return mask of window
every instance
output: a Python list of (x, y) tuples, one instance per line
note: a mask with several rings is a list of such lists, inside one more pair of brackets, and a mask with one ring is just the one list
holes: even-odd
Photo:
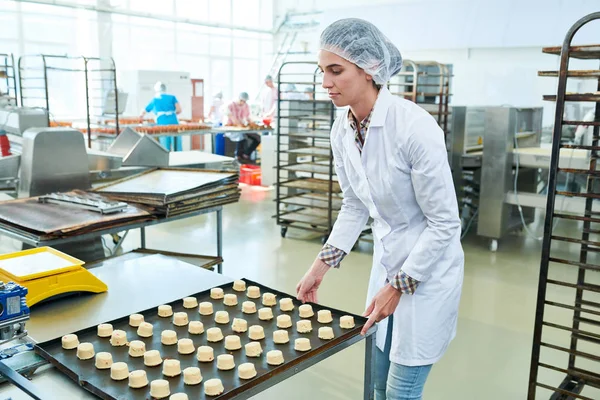
[(260, 27), (260, 12), (261, 14), (260, 5), (260, 0), (233, 0), (232, 8), (233, 12), (233, 25), (245, 26), (252, 27)]
[(209, 0), (209, 21), (213, 23), (227, 24), (231, 24), (231, 0)]
[(179, 17), (197, 21), (209, 21), (209, 15), (208, 0), (177, 0), (175, 4), (176, 8), (176, 15)]

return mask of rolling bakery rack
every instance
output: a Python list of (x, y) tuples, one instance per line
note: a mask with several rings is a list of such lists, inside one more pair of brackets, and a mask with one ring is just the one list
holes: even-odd
[(451, 113), (449, 109), (449, 100), (452, 95), (450, 89), (452, 74), (449, 66), (435, 61), (420, 61), (404, 60), (402, 70), (388, 82), (388, 88), (392, 94), (399, 96), (418, 104), (432, 115), (437, 120), (439, 125), (444, 131), (447, 138), (450, 131), (449, 122), (449, 117)]
[[(600, 11), (586, 16), (575, 23), (567, 33), (562, 47), (544, 48), (542, 52), (560, 56), (560, 71), (541, 71), (540, 76), (558, 77), (558, 90), (556, 95), (544, 96), (544, 100), (556, 101), (556, 109), (541, 262), (528, 393), (528, 400), (547, 398), (554, 400), (581, 399), (590, 400), (600, 398), (600, 258), (600, 244), (598, 224), (600, 220), (600, 187), (599, 183), (600, 173), (598, 162), (600, 155), (600, 70), (598, 64), (600, 57), (600, 45), (573, 46), (572, 41), (577, 31), (591, 21), (600, 19)], [(595, 117), (592, 122), (564, 120), (565, 102), (591, 102), (595, 107)], [(589, 166), (584, 169), (564, 168), (559, 162), (560, 149), (581, 149), (589, 152)], [(592, 127), (593, 133), (591, 144), (562, 144), (562, 127), (574, 125)], [(587, 183), (581, 191), (572, 192), (570, 188), (557, 189), (557, 176), (561, 173), (570, 173), (583, 178)], [(566, 91), (568, 78), (592, 80), (597, 88), (590, 93), (574, 93)], [(569, 214), (562, 213), (558, 207), (557, 195), (585, 199), (585, 205), (578, 210), (570, 210)], [(571, 236), (555, 229), (555, 223), (560, 220), (571, 220), (578, 224), (578, 229)], [(568, 67), (573, 58), (593, 63), (595, 70), (573, 70)], [(578, 249), (575, 257), (573, 249)], [(565, 251), (566, 245), (570, 251)]]
[(17, 94), (17, 88), (16, 73), (14, 63), (14, 58), (12, 54), (4, 54), (0, 53), (0, 81), (4, 82), (0, 85), (0, 95), (5, 95), (9, 98), (9, 102), (13, 105), (18, 105)]
[[(116, 133), (120, 131), (118, 118), (119, 110), (119, 94), (117, 88), (115, 61), (111, 58), (39, 54), (21, 56), (18, 61), (20, 95), (21, 105), (25, 107), (40, 107), (46, 109), (49, 115), (48, 126), (69, 126), (80, 130), (87, 135), (88, 148), (92, 146), (92, 134), (105, 133), (105, 129)], [(116, 121), (115, 126), (110, 128), (99, 127), (99, 123), (106, 117), (113, 117)], [(85, 98), (83, 111), (78, 107), (80, 98)], [(55, 88), (57, 93), (61, 92), (61, 97), (55, 94)], [(80, 116), (85, 113), (85, 117)]]
[[(276, 223), (281, 226), (281, 236), (285, 237), (289, 227), (320, 233), (324, 242), (327, 240), (342, 204), (341, 189), (335, 174), (329, 136), (335, 118), (336, 110), (326, 93), (320, 89), (318, 68), (316, 62), (286, 62), (280, 67), (278, 76), (277, 125), (276, 204)], [(298, 91), (286, 91), (281, 88), (290, 88), (293, 83)]]

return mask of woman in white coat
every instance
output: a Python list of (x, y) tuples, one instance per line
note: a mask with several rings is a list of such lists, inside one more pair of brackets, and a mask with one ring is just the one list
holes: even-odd
[(402, 62), (400, 52), (373, 24), (359, 19), (346, 19), (332, 23), (321, 35), (319, 66), (323, 73), (323, 85), (336, 107), (349, 107), (336, 120), (332, 128), (331, 141), (336, 171), (343, 193), (343, 206), (326, 244), (297, 287), (298, 299), (307, 302), (317, 302), (317, 290), (327, 271), (339, 265), (344, 256), (350, 252), (370, 216), (373, 220), (374, 254), (365, 314), (368, 318), (363, 334), (374, 324), (378, 322), (376, 362), (375, 395), (377, 400), (421, 399), (424, 385), (432, 365), (441, 358), (456, 333), (457, 317), (463, 278), (464, 257), (460, 241), (461, 228), (455, 191), (447, 158), (443, 132), (432, 117), (416, 104), (392, 95), (385, 86), (390, 77), (399, 72)]

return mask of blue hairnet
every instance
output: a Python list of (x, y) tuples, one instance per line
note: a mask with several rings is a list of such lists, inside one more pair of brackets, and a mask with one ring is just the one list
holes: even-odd
[(382, 85), (388, 82), (391, 77), (399, 72), (402, 66), (402, 58), (400, 52), (376, 26), (365, 20), (354, 18), (349, 18), (336, 21), (327, 27), (322, 33), (320, 39), (320, 49), (333, 53), (356, 65), (372, 77), (376, 83)]

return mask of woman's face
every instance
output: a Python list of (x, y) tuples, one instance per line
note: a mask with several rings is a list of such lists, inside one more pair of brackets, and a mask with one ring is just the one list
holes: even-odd
[(372, 77), (352, 63), (335, 54), (325, 50), (321, 50), (319, 54), (319, 60), (318, 64), (320, 69), (323, 73), (323, 78), (322, 87), (327, 90), (330, 98), (336, 107), (340, 107), (356, 105), (363, 97), (366, 90), (373, 88)]

